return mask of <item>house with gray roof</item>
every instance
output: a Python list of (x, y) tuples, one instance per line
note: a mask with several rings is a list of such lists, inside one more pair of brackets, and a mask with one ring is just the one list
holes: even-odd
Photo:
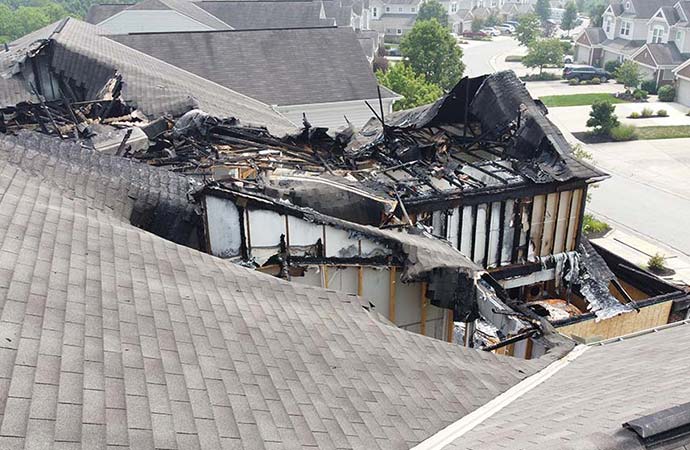
[[(348, 27), (315, 28), (270, 30), (239, 30), (204, 32), (124, 34), (109, 36), (112, 40), (222, 86), (270, 105), (294, 123), (302, 123), (303, 113), (312, 125), (336, 128), (346, 126), (348, 121), (358, 126), (364, 124), (372, 115), (365, 102), (378, 105), (378, 84), (359, 42), (356, 32)], [(399, 96), (387, 90), (381, 90), (384, 113), (392, 112), (392, 104)]]
[(577, 37), (575, 45), (575, 61), (597, 65), (602, 65), (609, 61), (619, 61), (631, 60), (636, 62), (644, 79), (652, 80), (658, 85), (674, 83), (673, 70), (690, 57), (690, 27), (687, 14), (690, 10), (690, 2), (665, 0), (628, 0), (619, 2), (612, 2), (603, 14), (603, 26), (599, 28), (588, 28)]

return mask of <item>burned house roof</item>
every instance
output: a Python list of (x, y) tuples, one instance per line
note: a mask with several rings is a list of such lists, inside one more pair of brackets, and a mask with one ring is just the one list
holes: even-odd
[(56, 169), (39, 178), (11, 158), (1, 158), (0, 167), (0, 301), (0, 448), (32, 448), (71, 443), (94, 449), (110, 447), (173, 448), (272, 447), (407, 448), (482, 405), (547, 364), (553, 356), (534, 361), (519, 360), (465, 348), (416, 335), (375, 320), (355, 296), (289, 283), (167, 241), (136, 227), (102, 203), (90, 199), (91, 185), (85, 173), (68, 177), (70, 182), (85, 189), (55, 190)]
[(647, 448), (682, 449), (682, 444), (670, 442), (668, 446), (645, 447), (633, 432), (623, 428), (623, 423), (690, 401), (690, 386), (682, 381), (690, 369), (690, 354), (677, 351), (690, 345), (690, 325), (682, 323), (659, 331), (591, 347), (576, 359), (549, 378), (502, 409), (448, 446), (447, 449), (480, 449), (484, 450), (503, 449), (507, 442), (509, 447), (523, 450), (553, 448), (568, 450), (598, 449), (605, 450), (623, 449), (640, 450)]
[(334, 19), (321, 18), (322, 6), (320, 2), (306, 1), (202, 1), (194, 4), (226, 23), (236, 30), (267, 29), (303, 28), (333, 26), (335, 25)]
[(371, 99), (377, 99), (377, 82), (352, 28), (316, 28), (272, 30), (253, 30), (218, 32), (161, 33), (120, 35), (110, 37), (129, 47), (145, 53), (228, 88), (272, 105), (297, 105)]
[(250, 124), (264, 125), (280, 135), (292, 129), (294, 125), (267, 105), (235, 91), (102, 36), (104, 31), (97, 27), (75, 19), (69, 18), (10, 43), (10, 52), (0, 52), (0, 65), (2, 72), (12, 78), (0, 78), (0, 94), (24, 83), (24, 92), (0, 99), (0, 106), (13, 106), (20, 101), (29, 99), (31, 90), (20, 70), (30, 71), (30, 67), (24, 64), (28, 50), (40, 53), (42, 49), (49, 59), (50, 70), (84, 94), (82, 100), (101, 98), (103, 89), (119, 74), (123, 82), (121, 99), (147, 115), (155, 117), (165, 114), (180, 115), (193, 108), (200, 107), (213, 114), (220, 116), (231, 116)]

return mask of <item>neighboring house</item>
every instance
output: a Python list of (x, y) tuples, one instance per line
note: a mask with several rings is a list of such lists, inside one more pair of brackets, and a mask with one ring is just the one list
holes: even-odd
[(686, 106), (690, 106), (690, 58), (682, 64), (673, 69), (676, 81), (675, 80), (676, 94), (676, 101)]
[(522, 16), (527, 14), (534, 13), (534, 5), (527, 3), (505, 2), (501, 8), (501, 14), (505, 16), (506, 20), (518, 20)]
[[(110, 36), (113, 40), (245, 95), (270, 105), (297, 125), (301, 124), (303, 112), (312, 125), (335, 128), (346, 126), (345, 119), (358, 126), (364, 124), (372, 115), (365, 103), (378, 104), (377, 80), (363, 52), (356, 33), (349, 27), (295, 29), (168, 33), (148, 33)], [(399, 96), (383, 89), (384, 112), (391, 112), (393, 103)]]
[(686, 1), (668, 0), (645, 1), (641, 0), (626, 0), (610, 3), (603, 15), (603, 24), (601, 28), (587, 28), (576, 38), (575, 51), (576, 61), (601, 66), (610, 61), (619, 61), (632, 60), (638, 63), (644, 78), (654, 80), (658, 85), (673, 83), (673, 70), (686, 60), (690, 51), (690, 24), (689, 20), (690, 2)]
[(453, 33), (457, 34), (461, 34), (467, 31), (471, 31), (472, 24), (474, 16), (471, 10), (467, 9), (459, 9), (453, 14), (449, 16), (449, 25), (451, 26)]
[(296, 1), (201, 1), (194, 4), (237, 30), (262, 29), (299, 28), (311, 27), (332, 26), (337, 25), (334, 17), (327, 17), (324, 6), (321, 2)]
[(370, 4), (371, 19), (370, 24), (371, 28), (377, 31), (383, 35), (386, 42), (399, 42), (402, 36), (411, 30), (414, 26), (419, 9), (424, 1), (420, 0), (372, 0)]

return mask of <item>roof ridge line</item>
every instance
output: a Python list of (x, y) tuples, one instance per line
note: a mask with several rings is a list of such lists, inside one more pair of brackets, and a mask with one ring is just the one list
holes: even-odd
[(412, 448), (412, 450), (439, 450), (471, 431), (476, 427), (536, 387), (540, 385), (576, 359), (591, 347), (589, 345), (579, 344), (563, 357), (553, 362), (543, 369), (528, 377), (475, 410), (429, 437)]

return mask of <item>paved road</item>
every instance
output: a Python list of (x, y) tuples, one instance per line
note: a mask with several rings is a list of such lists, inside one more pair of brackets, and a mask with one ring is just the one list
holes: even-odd
[(476, 76), (494, 72), (495, 70), (491, 63), (491, 59), (500, 56), (504, 56), (518, 48), (519, 44), (515, 39), (506, 36), (497, 37), (492, 41), (484, 42), (470, 41), (469, 45), (462, 45), (464, 55), (463, 60), (466, 66), (465, 75)]
[(611, 178), (601, 183), (598, 188), (593, 189), (589, 208), (591, 212), (618, 227), (622, 227), (686, 255), (690, 256), (690, 186), (687, 181), (690, 177), (690, 139), (672, 139), (674, 140), (640, 141), (625, 143), (592, 145), (587, 148), (593, 153), (596, 165), (612, 174)]

